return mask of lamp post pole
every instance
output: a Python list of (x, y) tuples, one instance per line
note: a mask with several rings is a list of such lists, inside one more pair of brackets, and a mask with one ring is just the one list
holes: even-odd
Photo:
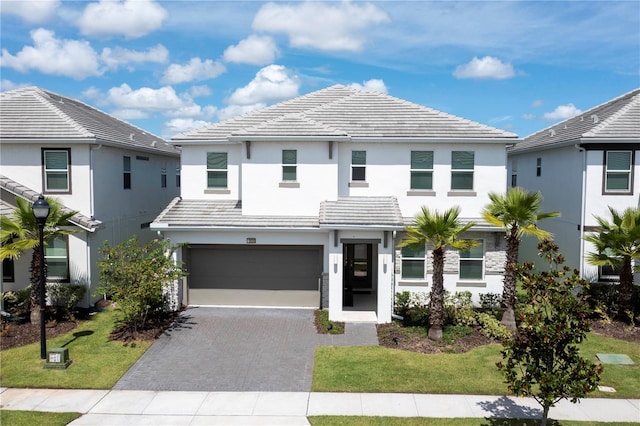
[(41, 359), (46, 359), (46, 287), (44, 245), (44, 227), (50, 211), (50, 206), (41, 193), (38, 199), (33, 205), (32, 208), (39, 230), (39, 263), (40, 275), (39, 279), (40, 299), (40, 337)]

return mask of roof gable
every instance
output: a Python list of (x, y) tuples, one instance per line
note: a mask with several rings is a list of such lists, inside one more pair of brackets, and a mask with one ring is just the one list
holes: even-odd
[(635, 142), (640, 142), (640, 88), (629, 92), (586, 111), (579, 115), (560, 122), (524, 138), (508, 151), (516, 152), (542, 148), (549, 148), (570, 144), (595, 142), (602, 143), (602, 139), (608, 139), (613, 143), (628, 140)]
[(243, 136), (248, 140), (281, 134), (292, 137), (325, 136), (343, 136), (351, 138), (389, 138), (480, 139), (506, 139), (510, 141), (517, 135), (435, 110), (381, 93), (369, 91), (363, 91), (339, 85), (321, 90), (256, 111), (176, 136), (171, 140), (175, 142), (193, 140), (204, 141), (225, 141), (235, 136)]
[(111, 143), (129, 148), (174, 155), (179, 155), (179, 151), (163, 139), (81, 102), (37, 87), (28, 87), (1, 93), (0, 98), (0, 139), (21, 139), (25, 141), (32, 139), (42, 140), (53, 139), (77, 140), (96, 139), (98, 143)]

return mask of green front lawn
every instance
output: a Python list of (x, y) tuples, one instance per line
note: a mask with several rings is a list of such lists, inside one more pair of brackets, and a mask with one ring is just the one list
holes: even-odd
[(135, 342), (126, 344), (122, 342), (108, 340), (117, 316), (113, 309), (95, 314), (90, 320), (82, 323), (70, 333), (47, 340), (47, 349), (64, 347), (68, 348), (71, 365), (65, 370), (44, 369), (44, 360), (40, 359), (40, 342), (0, 352), (0, 385), (5, 387), (87, 389), (110, 389), (130, 367), (148, 348), (153, 342)]
[[(495, 363), (501, 359), (500, 351), (503, 346), (496, 344), (479, 347), (466, 353), (458, 354), (422, 354), (379, 347), (318, 347), (316, 353), (312, 388), (313, 392), (370, 392), (478, 394), (501, 395), (508, 394), (507, 387), (500, 371), (496, 368)], [(617, 353), (629, 355), (637, 365), (629, 366), (605, 364), (600, 384), (615, 388), (617, 393), (594, 392), (589, 396), (611, 398), (636, 398), (640, 397), (640, 345), (619, 340), (598, 336), (590, 333), (588, 338), (582, 345), (581, 351), (584, 355), (595, 361), (595, 353)]]

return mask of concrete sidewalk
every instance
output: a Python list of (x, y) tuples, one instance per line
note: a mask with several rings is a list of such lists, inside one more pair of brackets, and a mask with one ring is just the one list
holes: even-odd
[[(79, 412), (84, 414), (70, 425), (268, 425), (309, 425), (306, 416), (334, 415), (450, 418), (455, 417), (478, 418), (540, 418), (541, 408), (533, 399), (501, 396), (471, 395), (337, 393), (295, 392), (226, 392), (103, 390), (72, 390), (0, 388), (0, 408), (7, 410), (27, 410), (57, 412)], [(607, 422), (640, 422), (640, 399), (618, 399), (586, 398), (575, 404), (563, 400), (551, 409), (549, 417), (558, 420), (569, 420)]]

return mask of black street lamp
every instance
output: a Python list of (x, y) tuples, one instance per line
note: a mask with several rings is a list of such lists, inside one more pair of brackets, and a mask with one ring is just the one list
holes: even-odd
[(44, 227), (50, 212), (50, 206), (41, 193), (36, 201), (33, 203), (32, 208), (39, 230), (39, 246), (40, 268), (40, 321), (41, 335), (40, 339), (41, 353), (41, 359), (46, 359), (46, 297), (45, 274), (44, 240)]

